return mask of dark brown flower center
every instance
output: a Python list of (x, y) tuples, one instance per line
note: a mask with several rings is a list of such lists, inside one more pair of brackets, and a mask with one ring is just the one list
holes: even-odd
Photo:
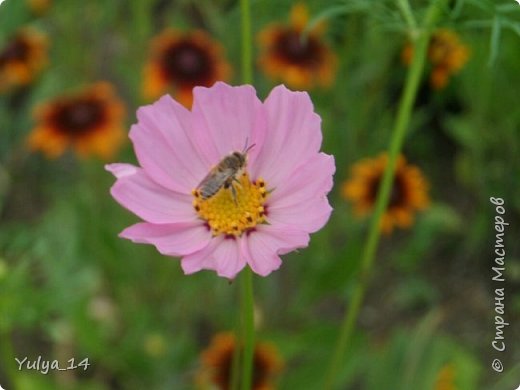
[(309, 36), (304, 39), (302, 38), (301, 34), (294, 30), (290, 30), (280, 34), (275, 44), (275, 50), (277, 54), (288, 62), (295, 64), (311, 65), (320, 61), (321, 57), (321, 51), (319, 42), (313, 37)]
[[(394, 179), (390, 194), (389, 200), (387, 208), (388, 209), (400, 206), (406, 203), (406, 191), (405, 186), (402, 179), (398, 173)], [(370, 199), (371, 203), (375, 203), (377, 198), (378, 192), (382, 177), (378, 177), (377, 179), (372, 182), (369, 194)]]
[(256, 350), (254, 353), (253, 361), (252, 384), (254, 388), (258, 387), (265, 383), (268, 379), (269, 371), (270, 373), (269, 366), (269, 362), (262, 358)]
[[(226, 354), (222, 356), (221, 364), (215, 373), (215, 384), (219, 386), (219, 389), (228, 390), (230, 387), (232, 372), (233, 354), (235, 349), (230, 349)], [(267, 377), (269, 372), (269, 363), (255, 350), (253, 358), (252, 383), (252, 390), (256, 389), (267, 381)]]
[(57, 109), (54, 115), (54, 120), (55, 124), (60, 131), (67, 133), (70, 135), (81, 135), (91, 130), (104, 120), (105, 110), (101, 102), (94, 100), (78, 100), (65, 103)]
[(15, 61), (24, 61), (27, 57), (29, 51), (29, 47), (27, 43), (21, 38), (17, 38), (17, 39), (7, 45), (1, 53), (0, 51), (0, 66), (10, 62)]
[(214, 377), (215, 382), (221, 389), (226, 390), (230, 387), (231, 380), (232, 376), (232, 370), (233, 354), (234, 350), (230, 349), (229, 351), (226, 351), (226, 354), (222, 356), (220, 367), (217, 367)]
[(172, 46), (165, 51), (162, 58), (162, 64), (164, 72), (172, 79), (179, 83), (193, 84), (196, 85), (198, 84), (203, 85), (210, 78), (211, 74), (212, 63), (208, 54), (201, 48), (188, 41), (183, 41)]

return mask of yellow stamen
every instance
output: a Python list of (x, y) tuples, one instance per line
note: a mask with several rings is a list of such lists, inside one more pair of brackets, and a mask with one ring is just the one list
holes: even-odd
[(230, 235), (237, 237), (246, 231), (252, 229), (258, 224), (266, 222), (264, 205), (268, 194), (265, 183), (262, 178), (254, 182), (251, 182), (247, 173), (243, 173), (238, 182), (233, 184), (236, 194), (235, 198), (231, 189), (222, 187), (215, 195), (207, 199), (203, 199), (198, 189), (193, 191), (194, 198), (193, 205), (199, 217), (207, 222), (214, 236), (221, 234)]

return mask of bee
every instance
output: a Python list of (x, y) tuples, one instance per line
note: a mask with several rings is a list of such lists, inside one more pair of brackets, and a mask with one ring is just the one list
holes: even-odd
[(230, 188), (236, 205), (236, 190), (233, 184), (233, 182), (239, 183), (238, 177), (243, 173), (247, 163), (247, 153), (255, 144), (247, 147), (247, 142), (242, 152), (235, 151), (224, 157), (202, 180), (197, 187), (197, 191), (204, 200), (208, 199), (215, 195), (222, 187), (226, 189)]

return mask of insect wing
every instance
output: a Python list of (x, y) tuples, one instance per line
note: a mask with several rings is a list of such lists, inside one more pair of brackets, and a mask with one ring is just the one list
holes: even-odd
[(216, 168), (211, 171), (206, 176), (201, 182), (198, 187), (199, 190), (203, 198), (206, 199), (214, 195), (225, 183), (234, 173), (233, 169), (229, 168), (221, 169)]

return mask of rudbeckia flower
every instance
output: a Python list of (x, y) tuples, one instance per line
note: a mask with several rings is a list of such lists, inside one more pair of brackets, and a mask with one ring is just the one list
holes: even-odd
[(28, 139), (29, 147), (34, 150), (42, 150), (50, 159), (60, 156), (69, 145), (82, 157), (93, 154), (103, 158), (110, 158), (117, 151), (123, 140), (124, 107), (121, 101), (116, 95), (111, 85), (104, 82), (100, 82), (74, 95), (59, 97), (36, 108), (34, 113), (36, 124)]
[(53, 0), (26, 0), (27, 3), (30, 9), (33, 13), (37, 15), (41, 15), (45, 13), (51, 5), (52, 1)]
[(195, 86), (204, 86), (209, 87), (219, 80), (226, 81), (230, 75), (230, 67), (223, 57), (223, 50), (220, 44), (210, 38), (208, 34), (202, 31), (188, 32), (184, 33), (168, 29), (152, 40), (150, 58), (144, 69), (144, 77), (143, 92), (146, 98), (155, 99), (165, 93), (172, 93), (176, 99), (187, 107), (191, 107), (193, 97), (191, 92)]
[[(448, 30), (442, 29), (435, 32), (432, 37), (429, 44), (427, 56), (432, 68), (430, 75), (430, 85), (435, 89), (442, 89), (447, 85), (450, 76), (457, 74), (463, 67), (466, 63), (469, 57), (469, 49), (460, 40), (459, 36), (455, 32)], [(403, 62), (407, 65), (410, 65), (413, 55), (413, 47), (409, 44), (405, 46), (402, 55)]]
[(306, 37), (302, 36), (309, 19), (307, 8), (301, 4), (296, 4), (292, 9), (290, 19), (290, 25), (275, 24), (267, 27), (259, 33), (259, 43), (263, 50), (259, 60), (259, 65), (266, 75), (276, 80), (281, 80), (289, 86), (298, 89), (308, 89), (317, 86), (327, 87), (332, 83), (335, 73), (337, 60), (335, 55), (323, 40), (323, 25), (319, 25), (308, 33)]
[(438, 372), (434, 390), (456, 390), (455, 381), (455, 371), (453, 365), (447, 364)]
[[(425, 209), (429, 203), (427, 192), (428, 185), (419, 169), (412, 165), (407, 164), (404, 157), (400, 156), (397, 162), (395, 176), (387, 209), (382, 218), (381, 225), (383, 232), (390, 233), (395, 226), (405, 228), (412, 225), (415, 211)], [(378, 193), (379, 186), (387, 164), (387, 154), (382, 154), (378, 158), (362, 160), (353, 166), (350, 179), (342, 184), (342, 196), (354, 203), (354, 212), (359, 216), (364, 216), (373, 210)]]
[(263, 103), (257, 98), (254, 88), (248, 85), (233, 87), (218, 81), (212, 88), (196, 87), (194, 91), (194, 104), (191, 112), (167, 95), (152, 105), (140, 108), (137, 113), (138, 123), (131, 128), (130, 136), (141, 167), (125, 164), (113, 164), (106, 167), (118, 178), (110, 192), (118, 202), (144, 220), (124, 230), (120, 235), (137, 243), (154, 244), (163, 255), (180, 257), (183, 270), (188, 274), (204, 269), (214, 270), (221, 276), (231, 279), (248, 264), (255, 273), (264, 276), (279, 268), (281, 261), (279, 256), (308, 245), (309, 235), (324, 226), (332, 211), (326, 196), (332, 186), (332, 176), (335, 169), (333, 157), (320, 152), (322, 137), (319, 116), (314, 112), (312, 103), (307, 93), (290, 91), (283, 86), (275, 87)]
[[(213, 388), (213, 389), (226, 390), (230, 389), (230, 385), (232, 373), (232, 362), (237, 342), (235, 336), (231, 333), (219, 333), (213, 337), (211, 344), (201, 355), (202, 366), (197, 378), (197, 381), (200, 389)], [(283, 363), (276, 348), (271, 343), (260, 342), (256, 344), (253, 355), (252, 382), (251, 390), (271, 390), (275, 389), (273, 382), (274, 376), (282, 369)]]
[(43, 69), (47, 62), (47, 41), (44, 35), (32, 29), (24, 29), (17, 33), (0, 48), (0, 92), (3, 92), (14, 87), (23, 86), (29, 84), (39, 73)]

